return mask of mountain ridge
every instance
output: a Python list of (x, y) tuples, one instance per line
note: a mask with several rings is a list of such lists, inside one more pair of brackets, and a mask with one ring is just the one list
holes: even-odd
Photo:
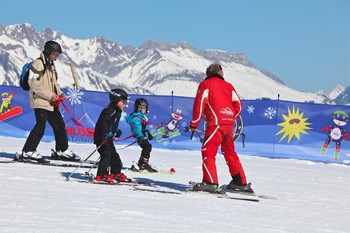
[[(63, 53), (56, 62), (58, 71), (60, 77), (72, 77), (69, 64), (74, 62), (79, 79), (80, 84), (84, 89), (91, 90), (106, 91), (116, 87), (124, 88), (128, 92), (136, 94), (147, 94), (170, 95), (173, 91), (174, 95), (194, 97), (199, 83), (205, 76), (205, 69), (210, 63), (217, 62), (223, 66), (226, 80), (234, 85), (242, 99), (258, 99), (265, 98), (276, 99), (279, 94), (281, 99), (302, 102), (328, 103), (333, 104), (345, 98), (337, 98), (341, 93), (334, 92), (331, 99), (326, 93), (310, 93), (294, 90), (286, 86), (280, 78), (269, 71), (257, 69), (243, 52), (227, 52), (219, 50), (207, 50), (199, 51), (190, 45), (184, 42), (173, 44), (150, 40), (145, 42), (138, 48), (129, 45), (124, 46), (100, 36), (84, 39), (74, 39), (48, 28), (41, 32), (37, 32), (33, 26), (28, 23), (4, 26), (0, 22), (0, 84), (9, 85), (18, 85), (18, 76), (23, 64), (39, 56), (46, 40), (54, 40), (61, 44)], [(73, 78), (60, 78), (61, 87), (73, 87)]]

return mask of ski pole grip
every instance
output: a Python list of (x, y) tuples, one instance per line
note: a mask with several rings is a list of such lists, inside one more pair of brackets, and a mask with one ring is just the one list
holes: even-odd
[(192, 131), (191, 135), (190, 140), (192, 140), (194, 135), (194, 131)]

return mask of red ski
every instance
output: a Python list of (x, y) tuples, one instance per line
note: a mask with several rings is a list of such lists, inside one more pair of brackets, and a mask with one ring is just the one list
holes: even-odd
[(22, 113), (22, 107), (17, 106), (8, 111), (4, 113), (0, 113), (0, 122), (2, 121), (10, 118), (20, 114)]

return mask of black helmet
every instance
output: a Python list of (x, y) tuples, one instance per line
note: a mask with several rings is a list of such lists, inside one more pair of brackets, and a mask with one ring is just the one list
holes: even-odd
[(58, 43), (54, 41), (47, 41), (45, 44), (44, 49), (44, 53), (45, 51), (46, 56), (49, 56), (52, 52), (60, 54), (62, 53), (62, 49), (59, 43)]
[(124, 100), (127, 101), (128, 99), (128, 95), (124, 90), (120, 89), (114, 89), (109, 92), (109, 98), (111, 102), (117, 104), (120, 100)]
[(141, 110), (141, 113), (145, 115), (146, 114), (148, 113), (148, 103), (146, 99), (143, 98), (139, 98), (135, 100), (134, 105), (134, 112), (140, 112)]

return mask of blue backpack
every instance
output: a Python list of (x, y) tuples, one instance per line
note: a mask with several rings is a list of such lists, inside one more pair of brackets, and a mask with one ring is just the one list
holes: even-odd
[[(27, 91), (30, 90), (30, 87), (28, 83), (29, 73), (30, 70), (34, 61), (32, 61), (27, 63), (22, 67), (22, 71), (20, 77), (20, 86), (21, 86), (23, 90)], [(45, 65), (42, 59), (40, 57), (39, 59), (43, 62), (44, 66), (44, 70), (43, 74), (44, 74), (46, 70)]]

